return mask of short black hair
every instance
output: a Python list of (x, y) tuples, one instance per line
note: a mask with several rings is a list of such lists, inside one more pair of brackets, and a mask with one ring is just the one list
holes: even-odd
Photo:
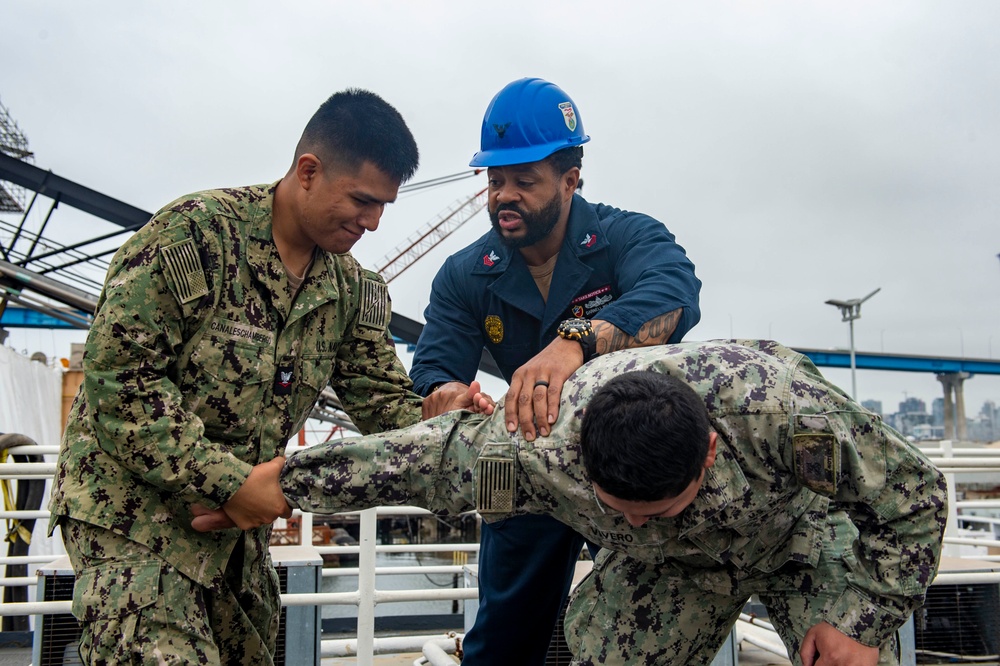
[(334, 94), (323, 103), (308, 122), (296, 148), (296, 159), (303, 154), (312, 152), (320, 158), (356, 170), (366, 161), (373, 163), (380, 171), (402, 183), (413, 177), (419, 163), (419, 152), (413, 136), (399, 112), (375, 93), (362, 89), (352, 88)]
[(607, 493), (625, 501), (653, 502), (677, 496), (699, 477), (708, 453), (710, 425), (707, 409), (701, 398), (684, 382), (670, 375), (648, 371), (635, 371), (613, 378), (596, 391), (586, 408), (581, 426), (581, 451), (587, 475)]
[(583, 146), (573, 146), (556, 151), (544, 159), (549, 163), (557, 175), (561, 176), (573, 167), (582, 168)]

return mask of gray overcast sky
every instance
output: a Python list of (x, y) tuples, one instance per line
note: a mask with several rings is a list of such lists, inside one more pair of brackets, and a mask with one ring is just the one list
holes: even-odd
[[(417, 138), (423, 159), (415, 181), (461, 172), (477, 147), (482, 114), (494, 93), (512, 79), (535, 75), (554, 81), (573, 97), (588, 135), (583, 172), (586, 198), (650, 214), (665, 223), (692, 258), (703, 281), (702, 320), (687, 338), (770, 337), (796, 347), (847, 348), (849, 331), (827, 299), (860, 297), (881, 286), (856, 323), (857, 348), (864, 351), (1000, 358), (1000, 39), (1000, 2), (982, 1), (658, 2), (377, 2), (102, 2), (3, 0), (0, 48), (0, 98), (27, 135), (39, 166), (150, 211), (199, 188), (276, 181), (287, 169), (304, 122), (328, 95), (351, 85), (373, 89), (401, 111)], [(449, 205), (486, 184), (483, 177), (403, 197), (388, 209), (378, 232), (361, 240), (354, 253), (369, 267)], [(481, 213), (390, 285), (396, 311), (421, 320), (431, 279), (444, 257), (476, 238), (489, 224)], [(859, 397), (881, 399), (890, 413), (907, 394), (930, 401), (942, 393), (931, 375), (859, 372)], [(981, 376), (966, 383), (969, 416), (988, 398), (1000, 401), (1000, 378)], [(92, 218), (59, 209), (65, 238), (94, 236)], [(849, 391), (850, 372), (826, 369), (826, 374)], [(12, 335), (14, 346), (31, 345)]]

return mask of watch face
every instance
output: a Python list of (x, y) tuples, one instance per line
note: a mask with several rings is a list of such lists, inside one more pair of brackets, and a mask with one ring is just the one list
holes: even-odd
[(558, 328), (558, 332), (561, 337), (572, 339), (579, 339), (586, 335), (591, 334), (593, 329), (590, 320), (581, 318), (568, 319), (561, 322)]

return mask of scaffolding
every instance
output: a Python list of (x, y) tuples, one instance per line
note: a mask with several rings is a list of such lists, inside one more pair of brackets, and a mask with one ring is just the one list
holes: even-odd
[[(33, 153), (29, 150), (27, 138), (14, 120), (5, 106), (0, 101), (0, 152), (20, 160), (33, 162)], [(24, 188), (5, 181), (0, 181), (0, 212), (23, 213), (26, 201), (26, 192)]]

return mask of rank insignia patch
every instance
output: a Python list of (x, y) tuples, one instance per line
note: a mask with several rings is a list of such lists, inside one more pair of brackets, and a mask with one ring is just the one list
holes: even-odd
[(492, 267), (500, 258), (495, 252), (491, 250), (488, 254), (483, 256), (483, 264), (488, 267)]
[(286, 396), (291, 394), (293, 374), (293, 365), (283, 365), (278, 367), (274, 387), (274, 394), (277, 396)]

